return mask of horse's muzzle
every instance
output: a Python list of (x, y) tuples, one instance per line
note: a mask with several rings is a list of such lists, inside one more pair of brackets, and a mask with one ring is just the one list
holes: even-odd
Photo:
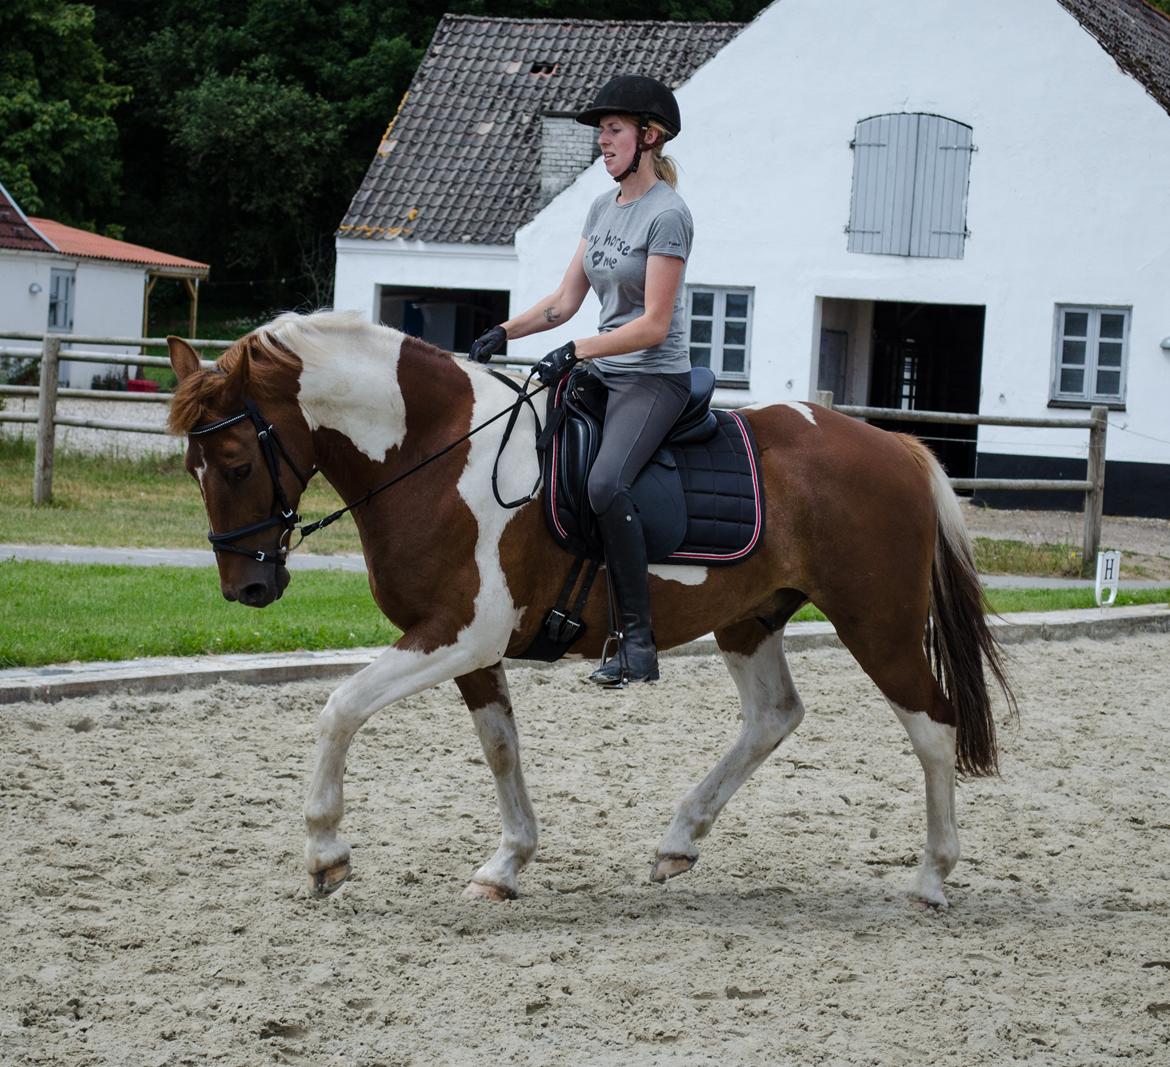
[(241, 582), (229, 584), (221, 583), (222, 594), (228, 601), (237, 601), (244, 605), (259, 608), (266, 607), (281, 597), (290, 580), (290, 576), (287, 567), (282, 564), (274, 565), (260, 565)]

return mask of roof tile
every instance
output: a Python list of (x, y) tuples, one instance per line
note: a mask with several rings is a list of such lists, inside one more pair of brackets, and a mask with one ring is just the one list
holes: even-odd
[[(511, 243), (515, 232), (541, 208), (539, 164), (540, 116), (546, 112), (571, 113), (581, 109), (608, 78), (618, 71), (641, 71), (677, 88), (739, 32), (742, 24), (713, 22), (614, 22), (568, 19), (510, 19), (447, 15), (441, 20), (393, 125), (394, 151), (376, 155), (339, 228), (339, 235), (380, 238), (401, 233), (403, 204), (417, 206), (419, 214), (406, 237), (441, 242)], [(532, 74), (531, 67), (535, 62), (557, 64), (553, 75)]]

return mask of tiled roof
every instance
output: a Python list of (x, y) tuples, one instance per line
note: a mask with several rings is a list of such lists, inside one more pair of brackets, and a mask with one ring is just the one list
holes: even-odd
[(1135, 78), (1166, 111), (1170, 114), (1170, 17), (1141, 0), (1058, 0), (1102, 46), (1112, 56), (1123, 71)]
[(0, 183), (0, 248), (22, 251), (41, 252), (53, 252), (54, 250), (34, 228), (4, 187)]
[(341, 236), (374, 238), (399, 237), (440, 242), (511, 243), (518, 228), (531, 219), (541, 207), (539, 160), (542, 114), (573, 113), (587, 105), (596, 89), (616, 73), (644, 73), (677, 88), (739, 32), (741, 23), (508, 19), (447, 15), (440, 21), (429, 48), (338, 231)]
[(209, 270), (208, 264), (179, 257), (148, 248), (81, 230), (47, 219), (34, 218), (30, 220), (52, 245), (52, 250), (72, 256), (140, 265), (152, 268), (171, 269), (191, 274), (206, 276)]

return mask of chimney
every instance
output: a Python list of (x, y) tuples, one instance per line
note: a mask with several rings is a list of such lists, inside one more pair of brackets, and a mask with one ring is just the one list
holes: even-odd
[(576, 122), (572, 115), (549, 113), (541, 116), (541, 140), (540, 163), (541, 188), (540, 203), (544, 206), (587, 168), (599, 153), (596, 142), (596, 129)]

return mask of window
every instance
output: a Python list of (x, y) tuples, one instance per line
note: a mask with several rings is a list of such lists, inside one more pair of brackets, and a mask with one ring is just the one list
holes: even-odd
[(50, 277), (49, 310), (47, 327), (48, 331), (67, 332), (73, 329), (73, 301), (75, 282), (75, 272), (71, 270), (52, 269)]
[(1053, 402), (1123, 404), (1130, 309), (1080, 306), (1057, 306), (1057, 316), (1052, 396)]
[(753, 290), (688, 286), (687, 319), (687, 335), (691, 365), (710, 367), (722, 384), (747, 383), (749, 379), (750, 328)]
[(875, 116), (858, 122), (852, 144), (854, 164), (850, 219), (847, 228), (849, 252), (962, 259), (966, 235), (966, 205), (971, 155), (974, 151), (971, 126), (932, 114), (900, 113)]

